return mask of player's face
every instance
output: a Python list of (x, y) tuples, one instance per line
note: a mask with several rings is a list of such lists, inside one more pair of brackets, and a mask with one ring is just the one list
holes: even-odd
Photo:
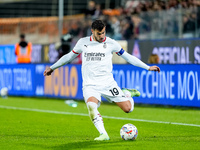
[(103, 42), (103, 41), (105, 38), (105, 27), (100, 31), (96, 29), (94, 31), (92, 28), (93, 39), (96, 41), (101, 42), (99, 43)]

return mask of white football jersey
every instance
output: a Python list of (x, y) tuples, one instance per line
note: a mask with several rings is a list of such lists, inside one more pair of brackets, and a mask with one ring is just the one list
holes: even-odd
[(119, 43), (118, 43), (114, 40), (108, 37), (105, 37), (104, 41), (102, 43), (95, 41), (94, 41), (92, 36), (88, 37), (90, 36), (79, 39), (73, 50), (74, 54), (78, 54), (82, 53), (82, 70), (83, 86), (88, 85), (108, 85), (114, 80), (112, 72), (112, 67), (113, 69), (112, 62), (112, 58), (113, 52), (115, 52), (119, 55), (123, 53), (123, 50)]

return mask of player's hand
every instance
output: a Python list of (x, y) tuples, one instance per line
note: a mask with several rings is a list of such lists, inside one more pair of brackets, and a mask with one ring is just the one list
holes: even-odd
[(54, 71), (50, 68), (48, 68), (44, 71), (43, 75), (46, 76), (52, 75), (50, 74)]
[(157, 66), (151, 66), (149, 69), (149, 71), (156, 71), (160, 72), (160, 68)]

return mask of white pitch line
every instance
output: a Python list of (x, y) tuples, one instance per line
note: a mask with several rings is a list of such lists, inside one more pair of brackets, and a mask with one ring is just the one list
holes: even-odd
[[(41, 112), (49, 113), (60, 114), (73, 115), (84, 116), (88, 116), (88, 114), (80, 113), (64, 112), (59, 111), (43, 110), (39, 109), (25, 108), (16, 107), (8, 106), (4, 106), (0, 105), (0, 108), (7, 109), (22, 110), (28, 111)], [(154, 123), (169, 124), (177, 125), (190, 126), (200, 127), (200, 125), (196, 124), (188, 124), (184, 123), (170, 122), (159, 121), (149, 120), (139, 119), (125, 118), (121, 117), (105, 116), (101, 116), (104, 118), (114, 119), (121, 120), (136, 121), (145, 122)]]

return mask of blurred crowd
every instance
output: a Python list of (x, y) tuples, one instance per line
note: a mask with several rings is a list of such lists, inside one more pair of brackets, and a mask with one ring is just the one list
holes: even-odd
[(88, 8), (84, 12), (85, 16), (85, 20), (75, 21), (73, 28), (68, 32), (76, 37), (82, 37), (91, 35), (90, 27), (93, 20), (98, 19), (102, 19), (106, 24), (106, 31), (108, 36), (116, 40), (145, 39), (148, 35), (156, 37), (163, 36), (162, 38), (169, 37), (174, 37), (179, 36), (180, 39), (180, 32), (183, 38), (199, 37), (200, 19), (200, 0), (150, 0), (146, 1), (138, 0), (133, 1), (127, 1), (123, 8), (122, 6), (112, 9), (102, 9), (100, 4), (99, 4), (94, 1), (88, 1)]

